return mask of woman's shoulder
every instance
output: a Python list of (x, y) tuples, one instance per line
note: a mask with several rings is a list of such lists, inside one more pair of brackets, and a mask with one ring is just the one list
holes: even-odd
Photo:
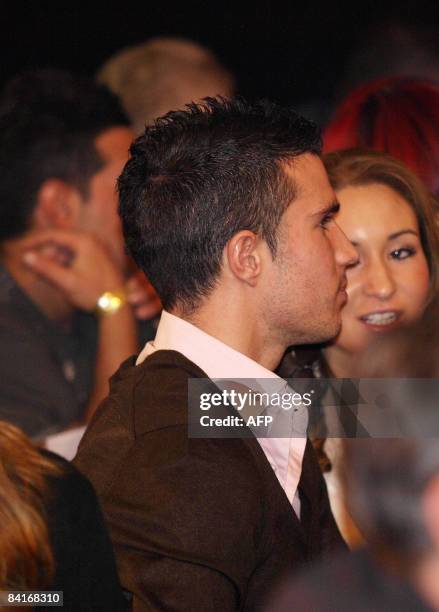
[(74, 465), (52, 452), (41, 450), (42, 455), (60, 469), (47, 476), (48, 489), (45, 502), (49, 531), (49, 535), (57, 569), (51, 589), (64, 591), (64, 606), (67, 611), (104, 609), (110, 611), (119, 611), (125, 608), (118, 578), (112, 548), (98, 499), (90, 482)]
[(89, 496), (95, 497), (94, 491), (89, 481), (73, 464), (65, 459), (61, 456), (42, 448), (40, 451), (42, 455), (58, 468), (58, 470), (47, 475), (50, 490), (56, 489), (57, 491), (64, 490), (69, 496), (74, 497), (80, 492)]

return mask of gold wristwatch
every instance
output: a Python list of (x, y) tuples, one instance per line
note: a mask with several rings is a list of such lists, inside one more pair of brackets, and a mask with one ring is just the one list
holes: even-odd
[(96, 314), (105, 316), (112, 315), (119, 311), (122, 306), (127, 302), (127, 297), (126, 293), (124, 289), (121, 289), (117, 291), (106, 291), (98, 298), (96, 306)]

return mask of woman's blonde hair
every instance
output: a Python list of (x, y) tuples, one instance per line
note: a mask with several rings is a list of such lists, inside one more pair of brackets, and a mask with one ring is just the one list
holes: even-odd
[(358, 186), (376, 183), (386, 185), (395, 191), (406, 200), (416, 215), (419, 226), (421, 243), (428, 262), (430, 276), (431, 298), (437, 296), (439, 287), (439, 210), (437, 201), (428, 191), (420, 179), (401, 162), (386, 154), (369, 150), (357, 149), (348, 149), (326, 154), (323, 159), (331, 183), (335, 191), (351, 186)]
[(54, 561), (49, 539), (45, 513), (45, 502), (49, 493), (47, 485), (47, 477), (61, 473), (61, 468), (42, 455), (39, 451), (18, 428), (4, 421), (0, 421), (0, 589), (41, 589), (49, 586), (54, 572)]

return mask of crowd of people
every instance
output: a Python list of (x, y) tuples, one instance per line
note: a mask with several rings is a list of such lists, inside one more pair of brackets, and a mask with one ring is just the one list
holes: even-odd
[[(266, 100), (252, 103), (236, 96), (234, 78), (210, 51), (183, 39), (162, 38), (120, 52), (105, 63), (94, 80), (55, 69), (27, 71), (10, 80), (0, 94), (0, 526), (0, 596), (31, 591), (61, 591), (66, 610), (286, 611), (291, 610), (439, 610), (439, 460), (434, 383), (410, 386), (410, 379), (433, 382), (439, 378), (438, 288), (439, 236), (439, 84), (424, 78), (396, 74), (359, 85), (341, 102), (324, 130), (298, 113)], [(318, 410), (301, 405), (277, 415), (277, 426), (262, 432), (238, 424), (221, 434), (191, 435), (197, 383), (213, 398), (224, 380), (234, 393), (297, 390), (302, 383), (320, 385)], [(355, 379), (395, 378), (392, 411), (403, 434), (377, 439), (359, 408), (362, 401)], [(74, 440), (74, 463), (49, 450), (61, 434)], [(217, 412), (232, 421), (238, 413), (222, 396)], [(330, 381), (344, 380), (340, 398)]]

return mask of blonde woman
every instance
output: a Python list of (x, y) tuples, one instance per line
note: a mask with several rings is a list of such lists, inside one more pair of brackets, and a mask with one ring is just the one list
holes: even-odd
[(115, 568), (112, 550), (94, 492), (88, 481), (70, 464), (54, 454), (38, 450), (17, 427), (0, 420), (0, 591), (50, 590), (63, 591), (64, 610), (74, 611), (99, 610), (122, 610), (124, 605)]

